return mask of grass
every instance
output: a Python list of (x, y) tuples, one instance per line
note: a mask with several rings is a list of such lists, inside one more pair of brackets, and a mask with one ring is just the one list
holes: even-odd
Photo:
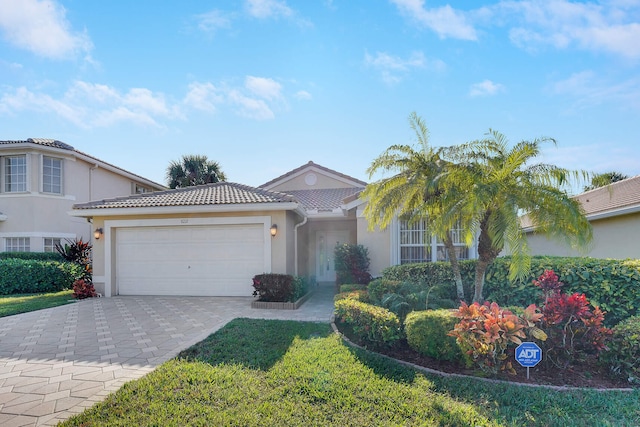
[(72, 296), (73, 292), (72, 289), (58, 292), (39, 294), (21, 294), (0, 296), (0, 317), (8, 316), (67, 304), (74, 301)]
[(477, 380), (445, 378), (423, 374), (369, 352), (348, 347), (332, 332), (328, 324), (289, 321), (236, 319), (210, 337), (180, 354), (140, 380), (129, 382), (103, 402), (66, 421), (62, 426), (209, 426), (213, 425), (236, 426), (413, 426), (628, 426), (640, 424), (640, 392), (555, 391), (528, 388), (505, 384), (488, 384)]

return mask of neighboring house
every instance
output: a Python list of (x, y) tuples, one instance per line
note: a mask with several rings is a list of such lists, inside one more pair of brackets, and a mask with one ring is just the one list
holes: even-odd
[(550, 240), (539, 234), (535, 234), (535, 227), (525, 218), (523, 225), (527, 235), (532, 254), (537, 255), (578, 256), (590, 256), (595, 258), (632, 259), (640, 259), (640, 175), (616, 182), (608, 186), (597, 188), (575, 196), (582, 206), (593, 230), (593, 241), (589, 247), (581, 248), (572, 248), (560, 242)]
[(68, 213), (74, 204), (98, 199), (166, 189), (165, 187), (81, 152), (62, 142), (51, 139), (30, 138), (26, 140), (0, 141), (0, 251), (52, 252), (56, 243), (64, 243), (65, 239), (81, 238), (86, 241), (91, 240), (92, 226), (85, 218), (71, 217)]
[[(362, 212), (366, 202), (357, 198), (367, 183), (314, 163), (310, 162), (256, 188), (234, 183), (225, 182), (153, 193), (75, 204), (71, 216), (92, 219), (94, 227), (102, 232), (102, 238), (94, 243), (94, 283), (98, 291), (106, 295), (180, 295), (249, 296), (253, 291), (251, 279), (254, 275), (268, 272), (298, 275), (320, 282), (334, 282), (336, 277), (333, 258), (335, 245), (343, 243), (358, 243), (368, 248), (371, 261), (371, 273), (375, 276), (388, 266), (401, 263), (444, 259), (443, 246), (424, 231), (424, 223), (410, 225), (398, 220), (385, 231), (370, 231)], [(459, 243), (462, 257), (474, 257), (475, 251)]]

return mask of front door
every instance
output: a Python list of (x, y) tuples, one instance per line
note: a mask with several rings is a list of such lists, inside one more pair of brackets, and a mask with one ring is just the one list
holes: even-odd
[(336, 274), (334, 260), (334, 250), (337, 244), (347, 243), (349, 234), (348, 231), (318, 231), (316, 235), (316, 282), (335, 282), (336, 278)]

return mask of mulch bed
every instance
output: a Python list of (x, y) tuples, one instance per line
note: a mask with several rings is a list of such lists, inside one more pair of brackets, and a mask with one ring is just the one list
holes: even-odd
[[(527, 379), (527, 369), (519, 365), (514, 358), (513, 365), (516, 371), (516, 375), (502, 373), (493, 379), (519, 383), (565, 387), (576, 387), (601, 389), (630, 388), (630, 384), (622, 379), (612, 378), (606, 368), (597, 365), (595, 357), (578, 366), (564, 370), (557, 368), (550, 364), (542, 362), (529, 370), (530, 379)], [(339, 331), (352, 342), (360, 346), (384, 355), (420, 366), (446, 373), (452, 373), (480, 377), (485, 377), (481, 371), (468, 369), (463, 366), (450, 362), (437, 360), (420, 354), (410, 348), (405, 339), (398, 342), (393, 348), (379, 347), (373, 348), (360, 340), (352, 332), (349, 326), (336, 321), (336, 325)]]

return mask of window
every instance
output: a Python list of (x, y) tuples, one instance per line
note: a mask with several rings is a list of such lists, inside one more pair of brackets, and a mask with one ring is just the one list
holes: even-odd
[(30, 252), (30, 237), (10, 237), (5, 239), (5, 252)]
[(45, 156), (43, 159), (43, 168), (42, 172), (43, 186), (43, 192), (47, 193), (60, 194), (62, 193), (62, 160)]
[[(448, 261), (448, 256), (443, 242), (431, 235), (428, 229), (427, 222), (423, 220), (411, 223), (402, 219), (399, 223), (399, 258), (400, 264), (423, 262)], [(458, 259), (466, 259), (470, 258), (470, 252), (463, 240), (463, 231), (459, 226), (451, 230), (452, 237)]]
[(142, 194), (147, 193), (152, 191), (150, 188), (143, 186), (137, 183), (133, 183), (133, 194)]
[(61, 239), (59, 238), (44, 238), (44, 252), (56, 252), (56, 248), (55, 250), (56, 245), (60, 245), (61, 243)]
[(26, 158), (25, 154), (20, 156), (10, 156), (4, 158), (4, 192), (23, 192), (27, 191), (27, 171)]

